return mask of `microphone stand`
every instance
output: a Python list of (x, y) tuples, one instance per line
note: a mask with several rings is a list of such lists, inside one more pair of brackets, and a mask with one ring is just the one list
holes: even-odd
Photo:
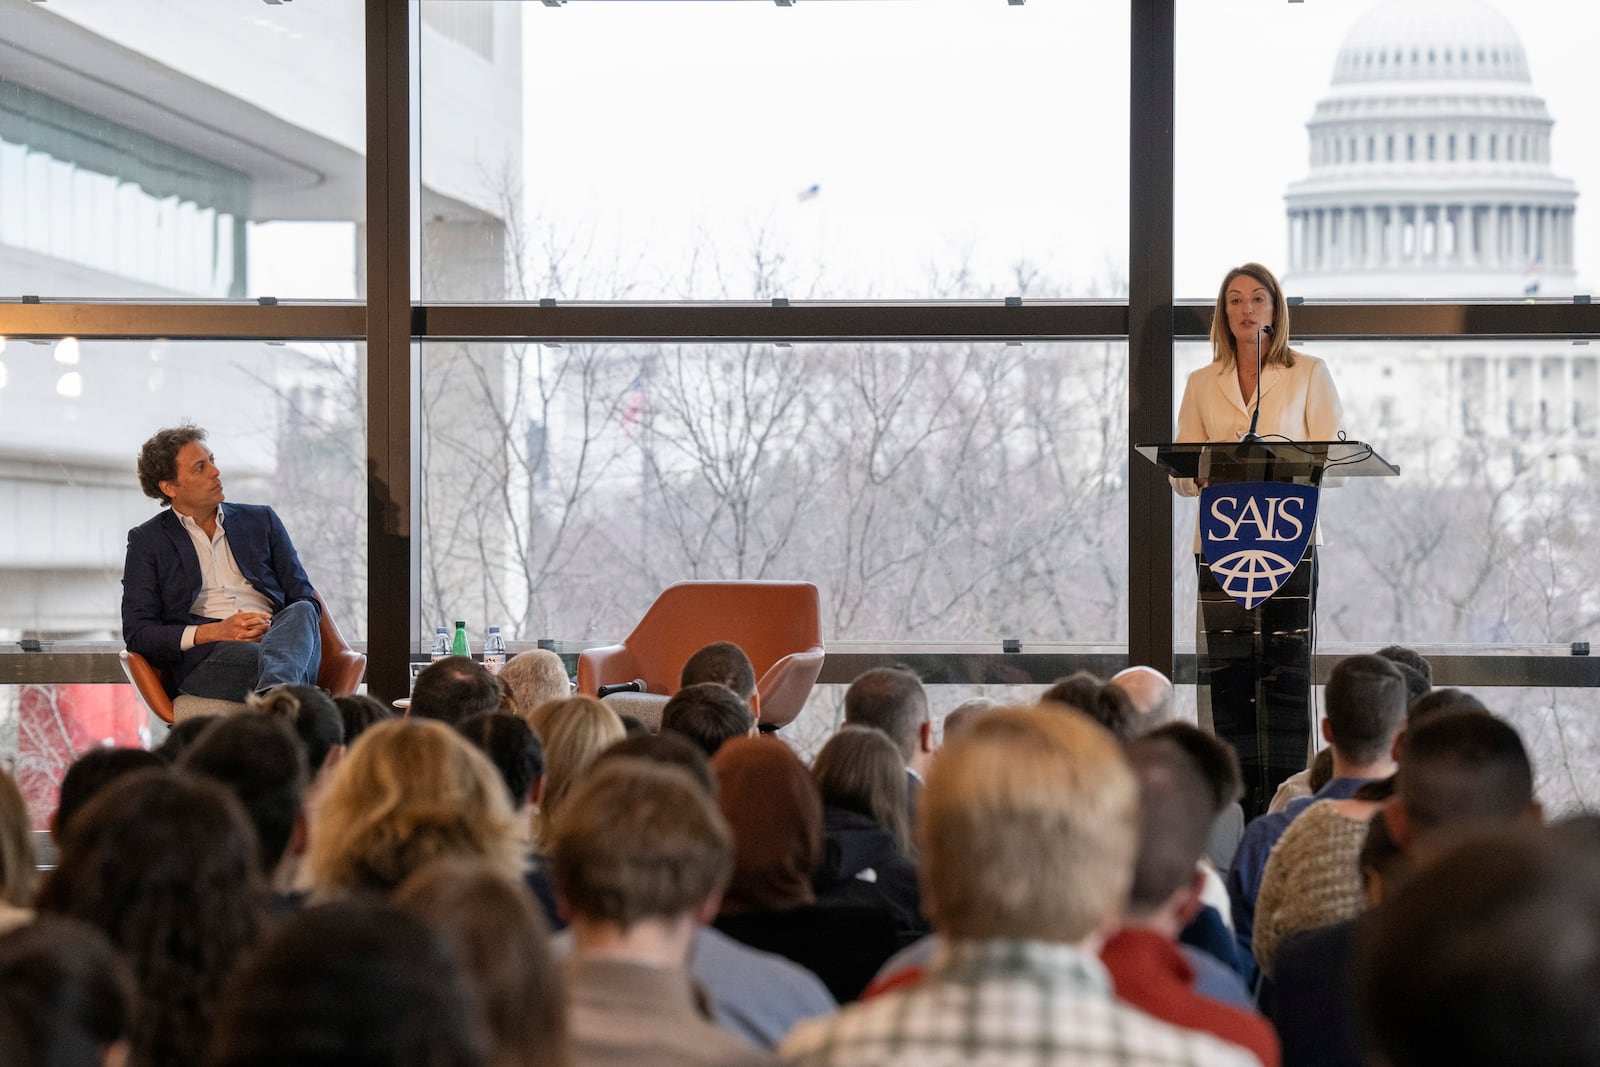
[(1241, 439), (1241, 443), (1259, 443), (1263, 440), (1257, 432), (1260, 410), (1261, 388), (1261, 338), (1263, 334), (1271, 337), (1275, 331), (1271, 325), (1265, 325), (1258, 328), (1256, 340), (1256, 360), (1255, 403), (1249, 430)]

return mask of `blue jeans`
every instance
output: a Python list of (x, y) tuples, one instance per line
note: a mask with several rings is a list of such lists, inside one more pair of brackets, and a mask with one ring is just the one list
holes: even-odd
[(302, 601), (287, 606), (274, 615), (268, 631), (259, 642), (221, 641), (183, 681), (180, 688), (183, 694), (222, 700), (242, 701), (250, 694), (283, 684), (315, 685), (320, 658), (319, 616), (314, 602)]

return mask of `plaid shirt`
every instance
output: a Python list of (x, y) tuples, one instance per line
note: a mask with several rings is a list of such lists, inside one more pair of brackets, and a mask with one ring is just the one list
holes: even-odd
[(1253, 1067), (1258, 1061), (1245, 1050), (1201, 1033), (1174, 1028), (1114, 999), (1109, 975), (1097, 958), (1075, 946), (1036, 942), (990, 941), (951, 944), (921, 984), (848, 1007), (836, 1015), (803, 1023), (794, 1029), (778, 1051), (783, 1062), (806, 1067), (1024, 1067)]

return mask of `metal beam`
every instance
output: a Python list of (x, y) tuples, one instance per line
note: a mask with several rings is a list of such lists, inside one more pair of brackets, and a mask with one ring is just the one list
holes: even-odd
[(288, 340), (359, 341), (366, 336), (366, 311), (360, 302), (318, 303), (222, 303), (156, 304), (141, 302), (42, 302), (36, 303), (0, 302), (0, 337), (25, 340), (51, 340), (70, 335), (81, 340)]

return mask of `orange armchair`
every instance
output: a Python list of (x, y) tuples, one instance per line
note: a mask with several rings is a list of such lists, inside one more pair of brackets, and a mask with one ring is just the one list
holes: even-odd
[(682, 668), (692, 654), (709, 643), (731, 641), (745, 651), (754, 666), (762, 721), (778, 728), (797, 718), (821, 670), (824, 654), (818, 589), (809, 582), (721, 581), (686, 581), (675, 583), (663, 591), (622, 644), (587, 649), (580, 654), (578, 665), (578, 691), (592, 695), (603, 685), (642, 679), (650, 693), (669, 695), (676, 692)]
[[(367, 662), (367, 656), (353, 649), (333, 621), (322, 598), (317, 594), (316, 598), (321, 610), (319, 628), (321, 655), (316, 683), (334, 695), (347, 695), (354, 692), (363, 679)], [(119, 657), (124, 672), (150, 711), (169, 725), (176, 719), (172, 699), (167, 696), (164, 669), (153, 664), (140, 654), (123, 649)]]

